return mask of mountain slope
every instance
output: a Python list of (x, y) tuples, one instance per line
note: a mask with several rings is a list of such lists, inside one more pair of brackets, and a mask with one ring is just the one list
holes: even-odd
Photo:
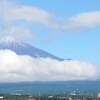
[(1, 38), (0, 45), (0, 49), (4, 50), (7, 49), (11, 50), (15, 52), (17, 53), (15, 54), (22, 55), (28, 55), (33, 57), (36, 58), (40, 57), (41, 58), (47, 58), (47, 57), (58, 60), (61, 60), (59, 61), (64, 60), (51, 54), (47, 52), (32, 46), (29, 44), (22, 42), (24, 41), (17, 40), (11, 37), (7, 37), (2, 39)]

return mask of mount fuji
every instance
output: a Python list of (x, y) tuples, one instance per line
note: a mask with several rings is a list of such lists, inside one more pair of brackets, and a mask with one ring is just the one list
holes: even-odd
[(47, 52), (37, 48), (31, 45), (20, 40), (16, 39), (12, 37), (4, 37), (6, 38), (2, 38), (0, 42), (0, 50), (5, 50), (6, 49), (14, 51), (16, 54), (21, 55), (28, 55), (34, 58), (49, 58), (54, 59), (60, 61), (64, 60), (63, 59), (55, 56)]

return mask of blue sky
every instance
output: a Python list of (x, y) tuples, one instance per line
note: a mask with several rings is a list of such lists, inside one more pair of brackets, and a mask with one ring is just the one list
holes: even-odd
[[(85, 26), (84, 24), (84, 20), (80, 20), (83, 24), (78, 27), (79, 28), (74, 29), (70, 27), (72, 29), (68, 30), (65, 29), (65, 31), (61, 30), (56, 30), (46, 27), (43, 25), (36, 23), (28, 25), (25, 26), (29, 28), (35, 36), (35, 39), (31, 40), (30, 44), (31, 43), (34, 46), (42, 49), (48, 52), (57, 56), (65, 59), (69, 58), (76, 59), (78, 60), (91, 62), (97, 64), (99, 63), (100, 56), (99, 51), (100, 53), (100, 24), (99, 19), (97, 16), (98, 20), (94, 17), (90, 20), (89, 23), (89, 24), (85, 22)], [(99, 14), (100, 8), (100, 0), (60, 0), (11, 0), (15, 5), (35, 7), (39, 9), (41, 9), (49, 13), (54, 15), (53, 21), (63, 25), (62, 23), (66, 22), (68, 20), (72, 17), (78, 14), (94, 12), (92, 15), (96, 13), (95, 12), (98, 12)], [(86, 20), (88, 21), (89, 17), (91, 18), (92, 17), (91, 14)], [(90, 22), (91, 21), (93, 21), (93, 24), (91, 25), (92, 22)], [(40, 14), (40, 18), (42, 15), (43, 14)], [(75, 18), (79, 18), (81, 17), (77, 17)], [(99, 16), (99, 15), (100, 14), (96, 15)], [(75, 19), (74, 21), (76, 21)], [(69, 25), (68, 23), (67, 25)], [(93, 25), (94, 24), (96, 25)]]
[[(32, 44), (43, 49), (62, 58), (70, 58), (88, 61), (92, 62), (96, 63), (95, 62), (99, 63), (100, 55), (99, 57), (100, 47), (100, 32), (99, 25), (98, 27), (74, 32), (61, 32), (61, 34), (57, 36), (56, 36), (51, 40), (47, 42), (41, 41), (40, 42), (36, 41)], [(29, 1), (22, 0), (21, 3), (22, 4), (29, 5), (41, 8), (46, 10), (50, 12), (56, 14), (54, 15), (65, 17), (69, 17), (74, 15), (78, 13), (84, 12), (95, 11), (99, 11), (100, 9), (100, 1), (98, 0), (81, 0), (83, 1), (77, 0), (43, 0), (39, 0), (41, 1), (35, 0), (27, 0)], [(45, 29), (47, 30), (42, 31), (42, 34), (49, 33), (49, 30)], [(37, 31), (36, 29), (35, 31)]]

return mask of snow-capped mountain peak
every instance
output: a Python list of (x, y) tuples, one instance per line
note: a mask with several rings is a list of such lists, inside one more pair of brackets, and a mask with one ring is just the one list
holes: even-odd
[(11, 36), (6, 36), (8, 37), (4, 37), (0, 40), (0, 44), (3, 45), (7, 46), (8, 47), (20, 45), (25, 46), (21, 40), (18, 40)]
[(51, 54), (47, 52), (37, 48), (31, 45), (20, 40), (18, 40), (10, 36), (9, 37), (5, 37), (1, 39), (0, 44), (0, 49), (4, 50), (7, 49), (14, 51), (16, 54), (21, 55), (28, 55), (34, 58), (40, 58), (38, 57), (43, 58), (50, 58), (58, 60), (64, 60)]
[(6, 36), (8, 37), (3, 37), (0, 41), (2, 43), (9, 43), (7, 44), (14, 43), (18, 43), (20, 41), (11, 36)]
[(3, 37), (1, 40), (1, 41), (9, 43), (10, 42), (16, 42), (16, 39), (11, 36), (6, 36), (8, 37)]

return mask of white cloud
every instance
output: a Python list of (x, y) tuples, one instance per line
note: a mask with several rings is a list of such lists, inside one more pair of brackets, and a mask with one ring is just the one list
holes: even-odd
[[(0, 12), (1, 17), (3, 18), (6, 23), (9, 22), (7, 23), (11, 23), (11, 22), (20, 20), (21, 22), (21, 20), (24, 21), (31, 23), (39, 23), (44, 25), (48, 25), (49, 21), (48, 23), (49, 20), (48, 20), (51, 15), (47, 12), (46, 11), (35, 7), (25, 6), (18, 6), (8, 5), (10, 6), (6, 6), (5, 9), (0, 8), (2, 9)], [(2, 13), (3, 12), (5, 13)]]
[(48, 58), (37, 58), (35, 59), (29, 56), (25, 55), (21, 56), (22, 55), (18, 55), (12, 51), (8, 50), (0, 50), (0, 82), (13, 82), (30, 81), (59, 81), (76, 80), (93, 80), (97, 79), (98, 73), (97, 69), (91, 64), (86, 62), (82, 62), (73, 60), (69, 61), (65, 60), (66, 61), (59, 61)]
[(21, 5), (21, 6), (13, 4), (13, 3), (7, 0), (4, 0), (4, 3), (3, 0), (1, 0), (0, 3), (0, 17), (6, 22), (4, 23), (8, 23), (9, 24), (14, 22), (15, 21), (24, 21), (30, 23), (38, 23), (49, 27), (49, 26), (51, 23), (51, 19), (53, 15), (54, 14), (52, 14), (47, 11), (36, 7), (30, 6), (25, 6)]
[(20, 38), (18, 37), (25, 39), (23, 38), (32, 37), (32, 32), (30, 31), (33, 31), (29, 29), (30, 25), (36, 24), (44, 26), (48, 28), (52, 28), (53, 29), (57, 27), (58, 26), (60, 26), (52, 20), (54, 16), (54, 15), (45, 10), (41, 9), (36, 7), (28, 6), (21, 5), (21, 6), (13, 4), (11, 1), (12, 0), (1, 0), (0, 3), (0, 20), (2, 20), (1, 26), (1, 30), (0, 31), (3, 33), (1, 34), (0, 32), (0, 35), (7, 36), (9, 35), (14, 37), (16, 38)]
[(77, 14), (69, 18), (66, 23), (62, 28), (63, 29), (67, 30), (65, 31), (69, 30), (73, 30), (83, 28), (92, 28), (100, 25), (100, 11), (94, 11), (92, 12), (85, 12)]
[[(57, 16), (47, 11), (40, 8), (31, 6), (21, 5), (20, 6), (13, 3), (12, 4), (12, 0), (0, 0), (0, 19), (1, 23), (0, 25), (2, 29), (1, 29), (3, 34), (5, 35), (11, 35), (19, 38), (19, 36), (24, 39), (25, 37), (27, 40), (27, 37), (32, 37), (32, 31), (33, 30), (29, 29), (30, 25), (32, 26), (33, 24), (36, 25), (45, 26), (43, 27), (56, 31), (54, 32), (58, 32), (67, 31), (65, 32), (76, 30), (83, 28), (92, 28), (100, 25), (100, 11), (95, 11), (79, 13), (68, 18), (65, 18), (65, 16)], [(12, 31), (14, 28), (14, 32)], [(20, 27), (22, 28), (17, 28)], [(5, 33), (6, 31), (6, 34)], [(13, 35), (14, 34), (16, 35)]]

